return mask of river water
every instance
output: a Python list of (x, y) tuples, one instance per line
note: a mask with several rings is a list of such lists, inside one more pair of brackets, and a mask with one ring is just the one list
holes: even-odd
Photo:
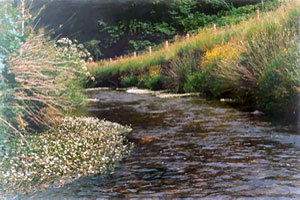
[(300, 199), (300, 138), (294, 126), (275, 125), (264, 120), (259, 116), (239, 111), (218, 102), (210, 101), (197, 97), (173, 98), (161, 98), (148, 94), (131, 94), (123, 91), (107, 90), (107, 91), (91, 91), (89, 97), (100, 101), (91, 103), (87, 109), (88, 115), (95, 116), (126, 125), (130, 124), (134, 130), (128, 138), (135, 143), (135, 148), (132, 153), (116, 170), (112, 176), (104, 177), (99, 175), (81, 178), (61, 188), (52, 188), (29, 195), (34, 199), (104, 199), (108, 198), (119, 199), (141, 199), (145, 198), (160, 199), (189, 198), (214, 199)]

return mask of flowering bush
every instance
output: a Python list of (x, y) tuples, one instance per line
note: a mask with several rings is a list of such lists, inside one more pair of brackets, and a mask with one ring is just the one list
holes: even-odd
[(213, 49), (209, 50), (205, 53), (204, 57), (201, 63), (201, 67), (203, 67), (209, 63), (210, 62), (214, 62), (217, 60), (218, 60), (237, 59), (241, 53), (245, 51), (245, 49), (242, 45), (242, 43), (233, 39), (230, 42), (219, 45), (216, 45)]
[(124, 126), (114, 123), (90, 117), (66, 117), (54, 132), (47, 132), (39, 135), (27, 137), (28, 145), (22, 144), (21, 142), (15, 141), (9, 144), (15, 148), (6, 149), (7, 145), (1, 146), (0, 159), (0, 188), (5, 192), (25, 192), (49, 183), (58, 183), (58, 181), (68, 177), (75, 178), (86, 175), (93, 174), (103, 174), (108, 172), (112, 172), (117, 163), (121, 161), (129, 153), (132, 148), (132, 143), (125, 144), (125, 135), (131, 131), (130, 127)]
[[(73, 55), (77, 55), (78, 58), (84, 59), (89, 61), (93, 61), (93, 57), (92, 59), (90, 52), (81, 44), (78, 44), (78, 41), (76, 40), (73, 41), (68, 38), (62, 38), (58, 40), (54, 46), (59, 48), (60, 47), (61, 47), (60, 50), (62, 56), (66, 58), (73, 59)], [(84, 61), (83, 59), (82, 61)]]

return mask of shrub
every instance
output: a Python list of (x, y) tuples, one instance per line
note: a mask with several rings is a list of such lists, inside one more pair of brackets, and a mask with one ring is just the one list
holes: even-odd
[(156, 74), (158, 75), (150, 76), (149, 78), (145, 84), (147, 88), (151, 89), (152, 90), (159, 90), (163, 88), (163, 84), (164, 80), (162, 75), (160, 74)]
[(200, 70), (196, 72), (195, 73), (188, 76), (186, 81), (184, 85), (184, 91), (189, 93), (193, 92), (197, 92), (201, 91), (201, 84), (200, 84), (202, 81), (202, 77), (201, 70)]
[(84, 45), (88, 51), (92, 54), (95, 60), (99, 60), (99, 59), (103, 54), (100, 49), (99, 46), (101, 43), (101, 41), (97, 40), (92, 40), (85, 42)]
[(235, 81), (238, 81), (235, 73), (234, 72), (234, 61), (238, 60), (241, 52), (245, 51), (244, 47), (241, 44), (237, 39), (231, 39), (229, 42), (218, 45), (211, 49), (206, 51), (201, 61), (199, 71), (189, 76), (185, 85), (185, 90), (187, 91), (200, 92), (205, 95), (214, 97), (218, 98), (227, 96), (233, 91), (234, 87)]
[(184, 84), (186, 81), (188, 76), (192, 74), (198, 70), (199, 68), (200, 60), (202, 56), (202, 52), (187, 52), (189, 53), (184, 53), (173, 58), (162, 70), (163, 75), (165, 76), (167, 88), (171, 88), (172, 89), (176, 92), (184, 92)]
[(300, 84), (300, 72), (299, 67), (297, 64), (297, 58), (299, 58), (298, 50), (295, 48), (287, 52), (282, 55), (277, 55), (266, 70), (262, 76), (259, 81), (259, 89), (257, 93), (258, 99), (257, 103), (259, 107), (264, 110), (271, 116), (274, 117), (284, 116), (284, 114), (289, 114), (288, 118), (294, 118), (298, 109), (298, 96)]
[(71, 176), (72, 179), (91, 174), (103, 174), (112, 172), (117, 163), (121, 161), (130, 151), (132, 147), (131, 143), (125, 144), (125, 135), (131, 131), (131, 128), (122, 126), (118, 124), (89, 117), (69, 117), (63, 119), (62, 123), (58, 126), (57, 130), (32, 136), (27, 136), (28, 145), (22, 143), (18, 140), (11, 141), (5, 145), (1, 145), (0, 158), (0, 189), (6, 193), (17, 192), (25, 192), (49, 183), (59, 184), (58, 181)]
[(122, 87), (130, 87), (137, 86), (137, 85), (139, 81), (137, 77), (137, 76), (131, 74), (131, 75), (126, 76), (122, 78), (121, 79), (121, 83)]

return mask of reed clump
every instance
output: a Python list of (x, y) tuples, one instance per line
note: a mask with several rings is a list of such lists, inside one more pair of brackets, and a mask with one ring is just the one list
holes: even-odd
[[(12, 98), (11, 107), (18, 107), (22, 109), (20, 113), (26, 122), (25, 128), (33, 128), (35, 126), (51, 128), (60, 118), (74, 106), (84, 102), (84, 96), (80, 90), (87, 75), (89, 75), (86, 70), (84, 58), (88, 57), (88, 53), (77, 44), (68, 39), (64, 38), (56, 42), (50, 41), (42, 36), (29, 35), (26, 41), (20, 46), (19, 50), (14, 53), (10, 54), (6, 60), (6, 70), (5, 77), (9, 82), (10, 86), (14, 87), (14, 92), (11, 97)], [(54, 115), (49, 117), (52, 113)]]

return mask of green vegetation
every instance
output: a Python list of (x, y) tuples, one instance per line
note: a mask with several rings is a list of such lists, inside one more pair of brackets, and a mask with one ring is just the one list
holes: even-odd
[(181, 93), (185, 91), (184, 88), (186, 87), (185, 83), (187, 82), (188, 77), (192, 75), (199, 70), (199, 62), (202, 56), (202, 52), (198, 52), (196, 51), (194, 52), (182, 53), (182, 55), (180, 54), (170, 60), (169, 64), (165, 67), (164, 66), (164, 70), (163, 74), (166, 79), (165, 81), (167, 85), (166, 87), (169, 88), (173, 88), (175, 92), (177, 92)]
[(255, 15), (255, 10), (258, 9), (266, 11), (277, 7), (280, 5), (278, 1), (265, 0), (264, 7), (260, 4), (253, 4), (257, 1), (244, 1), (244, 3), (239, 5), (230, 2), (233, 1), (213, 0), (152, 0), (148, 1), (80, 1), (64, 3), (60, 1), (46, 3), (46, 7), (40, 15), (39, 27), (49, 27), (50, 30), (55, 30), (53, 37), (71, 37), (86, 45), (86, 47), (93, 55), (96, 60), (104, 58), (108, 58), (145, 50), (150, 46), (154, 49), (160, 48), (159, 44), (166, 40), (173, 42), (176, 36), (181, 36), (187, 33), (196, 33), (200, 28), (213, 26), (212, 25), (222, 26), (232, 24), (236, 24)]
[[(91, 62), (91, 54), (78, 42), (64, 38), (54, 41), (46, 37), (42, 28), (38, 34), (30, 25), (33, 20), (28, 10), (24, 10), (8, 1), (0, 3), (0, 60), (3, 65), (0, 76), (0, 196), (4, 193), (24, 192), (51, 184), (63, 184), (65, 178), (73, 178), (98, 173), (103, 174), (112, 172), (116, 164), (129, 154), (133, 144), (127, 143), (125, 137), (132, 129), (117, 124), (92, 118), (68, 117), (74, 107), (85, 103), (85, 97), (82, 92), (83, 85), (94, 86), (130, 87), (136, 86), (153, 90), (168, 89), (177, 93), (196, 92), (209, 97), (234, 99), (234, 102), (249, 110), (259, 109), (274, 117), (287, 116), (295, 120), (299, 109), (300, 75), (299, 64), (299, 26), (300, 6), (298, 0), (292, 0), (281, 3), (277, 1), (265, 3), (259, 16), (254, 15), (261, 4), (251, 5), (237, 8), (231, 7), (220, 1), (202, 1), (200, 5), (197, 0), (170, 0), (169, 4), (163, 4), (161, 0), (153, 2), (147, 11), (154, 14), (137, 20), (135, 15), (127, 18), (116, 20), (117, 24), (110, 24), (99, 19), (95, 22), (101, 27), (100, 32), (108, 37), (94, 38), (84, 43), (98, 60), (103, 54), (100, 45), (107, 50), (123, 40), (126, 47), (123, 52), (131, 52), (143, 49), (152, 44), (153, 51), (112, 61)], [(131, 4), (125, 10), (137, 10), (144, 8), (145, 4)], [(210, 14), (201, 11), (203, 5), (210, 7)], [(165, 10), (159, 10), (161, 5), (167, 6), (166, 16), (161, 15)], [(173, 35), (191, 33), (187, 37), (179, 36), (173, 40)], [(168, 39), (170, 43), (155, 45)]]
[[(187, 39), (183, 37), (179, 38), (166, 50), (162, 47), (156, 51), (151, 55), (145, 52), (136, 58), (130, 58), (120, 59), (112, 63), (104, 62), (99, 62), (97, 67), (90, 67), (90, 71), (97, 76), (101, 76), (101, 78), (97, 81), (101, 81), (105, 83), (111, 82), (116, 82), (116, 77), (120, 76), (129, 71), (133, 71), (139, 73), (143, 72), (143, 70), (155, 65), (164, 65), (168, 63), (170, 59), (174, 58), (175, 56), (183, 53), (189, 51), (206, 51), (213, 48), (217, 45), (230, 40), (231, 38), (241, 34), (244, 34), (245, 30), (244, 29), (251, 31), (251, 27), (256, 27), (255, 20), (249, 18), (249, 23), (246, 22), (248, 20), (242, 21), (240, 25), (232, 25), (228, 27), (219, 27), (217, 31), (214, 31), (212, 27), (209, 27), (201, 29), (198, 32), (193, 38), (187, 41)], [(255, 16), (255, 12), (252, 12), (250, 16)], [(112, 77), (113, 81), (109, 80), (106, 80), (106, 78), (110, 79)]]
[[(63, 37), (57, 41), (48, 40), (43, 33), (35, 34), (30, 25), (31, 17), (27, 9), (22, 13), (20, 7), (14, 7), (11, 1), (0, 2), (0, 56), (3, 66), (0, 70), (0, 151), (0, 196), (11, 193), (24, 192), (57, 182), (61, 178), (69, 177), (72, 179), (83, 175), (99, 173), (101, 174), (113, 171), (113, 167), (130, 151), (131, 145), (125, 145), (124, 134), (130, 132), (130, 128), (121, 126), (116, 124), (91, 118), (66, 118), (74, 107), (85, 103), (85, 97), (82, 91), (83, 85), (89, 75), (85, 61), (89, 59), (90, 53), (80, 44)], [(23, 23), (29, 25), (23, 27)]]
[(89, 66), (90, 73), (96, 77), (96, 81), (90, 84), (94, 85), (125, 86), (119, 81), (121, 77), (126, 78), (129, 74), (132, 81), (130, 86), (139, 86), (140, 77), (147, 75), (152, 67), (159, 66), (162, 79), (160, 89), (170, 89), (176, 92), (199, 92), (203, 95), (218, 98), (232, 98), (244, 108), (252, 110), (259, 109), (264, 111), (271, 116), (282, 117), (286, 115), (291, 118), (296, 119), (300, 78), (297, 66), (298, 49), (298, 29), (299, 5), (297, 1), (286, 1), (277, 9), (268, 11), (260, 14), (260, 18), (254, 17), (229, 26), (215, 28), (203, 28), (195, 36), (172, 43), (168, 49), (162, 48), (154, 52), (150, 56), (147, 52), (139, 56), (118, 60), (111, 63), (107, 62), (101, 62), (97, 65), (93, 64)]
[[(14, 130), (13, 127), (18, 127), (18, 122), (16, 116), (17, 114), (22, 112), (22, 108), (12, 105), (16, 103), (16, 101), (13, 97), (15, 82), (14, 84), (13, 76), (8, 74), (7, 69), (2, 67), (7, 63), (8, 56), (18, 50), (23, 39), (22, 35), (18, 31), (20, 26), (20, 14), (10, 5), (4, 2), (0, 2), (0, 58), (0, 64), (2, 65), (0, 69), (2, 73), (0, 75), (0, 117), (1, 121), (0, 126), (0, 137), (1, 141), (3, 141), (15, 133), (20, 136), (20, 132)], [(12, 23), (17, 20), (19, 23)]]
[(0, 152), (0, 189), (5, 193), (13, 191), (23, 192), (27, 192), (49, 184), (63, 185), (68, 177), (69, 180), (92, 174), (105, 174), (113, 171), (115, 167), (131, 150), (132, 144), (124, 144), (125, 140), (125, 135), (132, 130), (128, 127), (124, 127), (118, 124), (93, 118), (77, 117), (64, 118), (56, 130), (37, 135), (30, 135), (26, 136), (27, 144), (23, 144), (17, 141), (13, 141), (9, 144), (14, 150), (8, 150), (6, 145), (1, 147), (6, 150)]

